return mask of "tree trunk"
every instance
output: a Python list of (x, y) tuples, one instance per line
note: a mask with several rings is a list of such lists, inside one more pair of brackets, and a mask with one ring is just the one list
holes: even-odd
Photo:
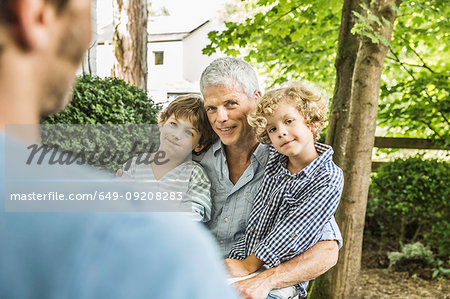
[(114, 75), (119, 78), (142, 89), (146, 90), (147, 82), (147, 0), (114, 0), (114, 27), (115, 29), (114, 36), (115, 56)]
[[(353, 10), (363, 15), (363, 10), (360, 4), (364, 3), (368, 6), (367, 1), (344, 0), (341, 16), (340, 32), (339, 33), (337, 54), (335, 64), (337, 75), (332, 104), (331, 105), (329, 123), (327, 130), (325, 143), (332, 145), (335, 152), (333, 158), (335, 163), (341, 167), (346, 155), (346, 143), (351, 130), (351, 126), (349, 122), (349, 112), (352, 83), (354, 69), (359, 46), (359, 41), (357, 35), (351, 33), (351, 30), (355, 24), (355, 18), (352, 13)], [(311, 289), (309, 293), (309, 298), (327, 298), (332, 292), (333, 287), (332, 282), (338, 279), (332, 276), (338, 272), (329, 271), (314, 281)]]
[[(348, 35), (351, 28), (348, 24), (354, 23), (347, 18), (352, 18), (351, 10), (363, 4), (369, 7), (366, 0), (345, 0), (344, 5), (336, 66), (337, 74), (335, 95), (330, 122), (330, 129), (327, 133), (327, 140), (333, 147), (335, 151), (335, 162), (343, 169), (345, 182), (342, 198), (336, 214), (336, 218), (343, 236), (343, 246), (340, 250), (338, 264), (315, 282), (310, 295), (316, 298), (354, 298), (358, 290), (360, 271), (363, 231), (371, 168), (371, 159), (374, 142), (381, 77), (384, 61), (388, 48), (380, 43), (376, 44), (366, 37), (360, 37), (355, 58), (355, 41)], [(371, 13), (381, 19), (383, 17), (393, 25), (396, 17), (396, 12), (392, 7), (392, 3), (399, 5), (401, 0), (372, 0), (370, 6)], [(371, 21), (373, 30), (390, 42), (393, 26), (382, 22), (382, 27)], [(351, 69), (353, 58), (355, 63)]]
[(351, 33), (351, 30), (355, 24), (355, 18), (352, 13), (353, 10), (363, 15), (363, 10), (360, 4), (364, 3), (368, 6), (368, 0), (362, 1), (344, 0), (341, 18), (340, 30), (339, 34), (337, 55), (335, 63), (337, 76), (330, 114), (329, 125), (327, 130), (326, 139), (327, 144), (333, 145), (335, 151), (334, 160), (339, 166), (344, 159), (345, 154), (344, 150), (348, 135), (351, 129), (348, 119), (349, 117), (349, 110), (353, 73), (359, 46), (359, 41), (356, 35)]

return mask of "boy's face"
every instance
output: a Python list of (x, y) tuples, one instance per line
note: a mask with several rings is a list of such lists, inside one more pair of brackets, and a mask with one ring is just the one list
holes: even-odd
[(172, 114), (165, 122), (161, 123), (161, 129), (160, 140), (161, 144), (160, 149), (165, 151), (170, 156), (177, 155), (177, 158), (183, 159), (194, 150), (194, 151), (199, 152), (204, 147), (199, 143), (201, 135), (197, 128), (196, 129), (188, 118), (176, 118)]
[(316, 128), (307, 126), (303, 117), (292, 103), (282, 102), (277, 104), (278, 108), (271, 116), (266, 116), (267, 120), (266, 130), (273, 145), (278, 152), (287, 156), (291, 159), (296, 158), (302, 159), (305, 157), (309, 157), (315, 153), (314, 140), (314, 136), (313, 134), (316, 130)]

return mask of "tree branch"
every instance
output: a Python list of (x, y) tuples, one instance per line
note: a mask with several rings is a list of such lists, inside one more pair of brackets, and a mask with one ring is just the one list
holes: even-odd
[[(427, 69), (431, 72), (433, 73), (435, 72), (430, 69), (430, 68), (425, 65), (412, 64), (404, 62), (401, 62), (402, 64), (413, 67), (419, 67)], [(398, 62), (396, 58), (390, 57), (386, 57), (387, 59), (392, 60)]]
[(429, 67), (428, 67), (423, 59), (409, 44), (403, 37), (401, 37), (402, 39), (410, 50), (417, 56), (422, 63), (424, 68), (428, 69), (430, 72), (434, 73), (434, 71)]
[[(418, 81), (417, 80), (412, 71), (409, 70), (402, 61), (401, 62), (397, 54), (393, 51), (392, 46), (390, 49), (390, 52), (394, 55), (395, 59), (408, 74), (412, 77), (414, 81)], [(425, 89), (422, 91), (426, 94), (428, 102), (434, 106), (448, 125), (450, 126), (450, 122), (449, 121), (438, 105), (435, 105), (432, 100), (431, 97)], [(414, 101), (417, 103), (417, 102), (415, 99)], [(435, 130), (432, 131), (436, 132)]]
[(418, 121), (424, 124), (431, 130), (441, 139), (443, 139), (443, 137), (431, 126), (432, 125), (422, 120), (420, 120)]
[(267, 25), (266, 27), (270, 27), (271, 26), (275, 23), (282, 19), (283, 17), (292, 12), (296, 10), (297, 10), (298, 7), (293, 7), (292, 9), (287, 12), (283, 14), (278, 18)]

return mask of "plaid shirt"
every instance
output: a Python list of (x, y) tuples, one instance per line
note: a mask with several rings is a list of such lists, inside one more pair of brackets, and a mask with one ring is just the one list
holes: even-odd
[(242, 260), (253, 253), (269, 267), (274, 267), (304, 252), (319, 241), (325, 224), (331, 219), (335, 212), (339, 202), (343, 187), (343, 177), (342, 170), (333, 163), (332, 158), (333, 151), (331, 147), (320, 143), (315, 143), (316, 149), (320, 156), (298, 173), (292, 174), (286, 169), (288, 157), (280, 154), (272, 147), (269, 160), (265, 171), (263, 183), (258, 190), (245, 234), (232, 248), (229, 257)]

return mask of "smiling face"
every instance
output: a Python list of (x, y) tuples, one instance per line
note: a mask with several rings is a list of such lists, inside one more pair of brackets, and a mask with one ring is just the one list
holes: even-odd
[(271, 142), (277, 151), (282, 154), (288, 156), (290, 160), (295, 158), (299, 161), (306, 161), (306, 164), (309, 164), (311, 157), (316, 157), (317, 155), (314, 144), (314, 133), (317, 128), (307, 126), (304, 118), (293, 104), (284, 101), (277, 104), (277, 107), (271, 115), (266, 116), (267, 122), (266, 129)]
[(205, 102), (205, 106), (210, 124), (215, 132), (219, 137), (224, 145), (233, 146), (246, 145), (249, 141), (256, 140), (252, 129), (247, 120), (247, 115), (255, 110), (256, 106), (254, 97), (250, 99), (246, 93), (234, 83), (230, 85), (225, 85), (211, 86), (204, 88), (203, 94)]
[(165, 122), (161, 123), (160, 146), (160, 150), (165, 151), (168, 156), (178, 160), (184, 160), (193, 151), (199, 152), (204, 147), (198, 143), (200, 142), (201, 135), (197, 128), (193, 127), (192, 122), (186, 118), (176, 118), (172, 114)]

